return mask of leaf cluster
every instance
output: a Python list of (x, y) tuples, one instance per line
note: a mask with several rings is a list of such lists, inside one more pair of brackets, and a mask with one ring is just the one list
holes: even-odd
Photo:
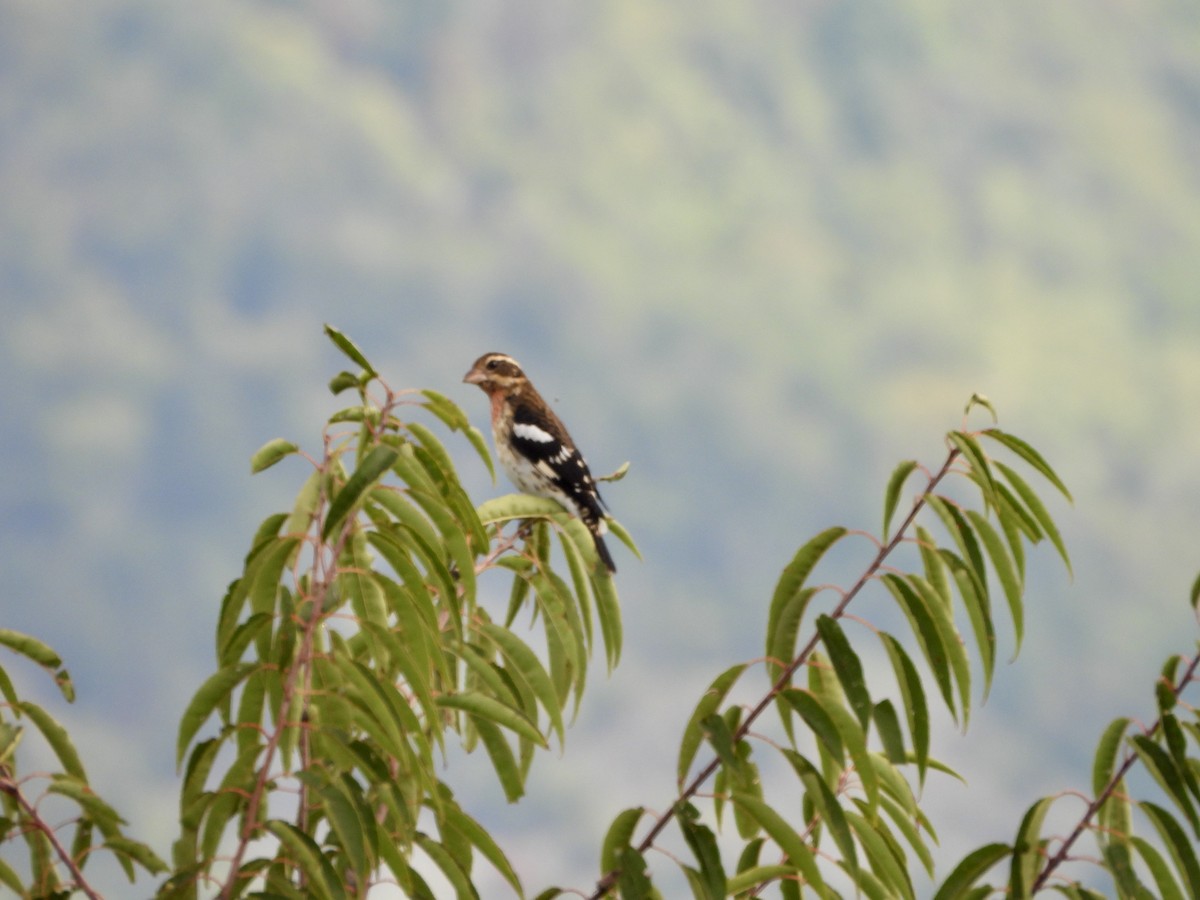
[[(27, 851), (28, 881), (7, 861), (0, 858), (0, 884), (17, 896), (66, 897), (78, 890), (93, 896), (84, 869), (97, 853), (111, 855), (132, 884), (139, 873), (162, 874), (168, 867), (147, 845), (126, 835), (125, 823), (116, 810), (92, 789), (80, 756), (66, 729), (42, 706), (19, 696), (5, 667), (0, 669), (0, 802), (0, 845), (22, 840)], [(67, 703), (75, 700), (73, 681), (58, 655), (51, 647), (31, 636), (0, 628), (0, 645), (48, 674)], [(46, 744), (58, 767), (55, 771), (22, 775), (18, 766), (18, 749), (30, 731)], [(69, 809), (66, 826), (58, 823), (62, 803)], [(55, 806), (55, 820), (50, 822), (42, 807)]]
[[(1020, 468), (1033, 471), (1070, 499), (1066, 487), (1042, 456), (1022, 439), (993, 427), (978, 432), (954, 431), (947, 435), (947, 456), (941, 468), (927, 478), (899, 527), (890, 532), (905, 486), (921, 468), (914, 460), (899, 464), (885, 488), (883, 534), (859, 580), (847, 588), (810, 582), (825, 553), (853, 534), (842, 526), (826, 529), (802, 546), (781, 573), (768, 609), (764, 667), (770, 688), (755, 706), (730, 701), (731, 690), (752, 666), (740, 663), (718, 675), (697, 704), (681, 738), (677, 768), (679, 796), (668, 812), (654, 819), (645, 837), (634, 840), (641, 811), (625, 810), (610, 827), (594, 899), (615, 891), (624, 897), (655, 896), (645, 853), (662, 847), (664, 829), (673, 819), (683, 844), (670, 850), (696, 898), (757, 896), (771, 883), (786, 897), (841, 897), (844, 890), (874, 898), (915, 898), (914, 867), (934, 876), (931, 847), (937, 832), (920, 807), (919, 794), (931, 770), (950, 772), (932, 756), (930, 704), (939, 700), (964, 729), (968, 725), (978, 672), (985, 695), (995, 671), (997, 609), (1007, 611), (1018, 646), (1023, 635), (1025, 562), (1029, 547), (1048, 539), (1069, 568), (1069, 558), (1052, 517)], [(865, 591), (883, 592), (899, 611), (907, 630), (896, 635), (849, 612), (852, 604)], [(716, 834), (731, 816), (739, 852), (730, 866), (717, 851)], [(863, 654), (869, 648), (889, 662), (890, 678), (868, 680)], [(953, 479), (970, 486), (974, 502), (956, 498), (943, 489)], [(916, 548), (907, 570), (898, 560), (900, 547)], [(693, 771), (702, 746), (711, 754), (706, 765)], [(990, 445), (1010, 459), (993, 458), (984, 448)], [(760, 717), (774, 709), (775, 728)]]
[[(439, 393), (392, 392), (349, 338), (327, 327), (332, 342), (361, 369), (334, 377), (331, 391), (354, 394), (356, 402), (334, 414), (324, 433), (323, 450), (290, 511), (271, 515), (257, 530), (241, 576), (228, 588), (215, 633), (217, 668), (198, 690), (182, 716), (177, 743), (183, 778), (180, 810), (182, 833), (174, 848), (174, 873), (162, 896), (188, 898), (215, 887), (223, 898), (265, 891), (273, 896), (362, 897), (380, 880), (393, 882), (411, 897), (434, 897), (428, 873), (434, 869), (459, 897), (473, 897), (472, 872), (477, 856), (485, 860), (520, 894), (520, 881), (496, 842), (461, 806), (437, 769), (451, 739), (485, 753), (508, 800), (518, 800), (536, 752), (565, 737), (565, 722), (582, 695), (597, 634), (610, 667), (618, 661), (622, 632), (616, 593), (585, 528), (551, 501), (511, 495), (474, 507), (439, 436), (417, 414), (464, 436), (491, 470), (485, 442), (458, 407)], [(254, 454), (252, 469), (260, 472), (301, 450), (278, 439)], [(507, 585), (507, 604), (485, 602), (487, 572)]]

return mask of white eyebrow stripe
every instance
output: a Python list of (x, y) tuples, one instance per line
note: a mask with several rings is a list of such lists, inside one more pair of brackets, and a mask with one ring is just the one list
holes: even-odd
[(548, 443), (554, 441), (554, 436), (543, 429), (533, 424), (525, 423), (518, 423), (513, 426), (513, 432), (515, 436), (540, 443)]

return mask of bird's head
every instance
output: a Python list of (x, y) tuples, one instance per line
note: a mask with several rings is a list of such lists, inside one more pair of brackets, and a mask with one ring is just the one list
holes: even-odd
[(490, 394), (497, 391), (510, 390), (527, 380), (516, 360), (506, 354), (493, 352), (484, 354), (474, 364), (462, 380), (466, 383), (478, 385), (481, 389)]

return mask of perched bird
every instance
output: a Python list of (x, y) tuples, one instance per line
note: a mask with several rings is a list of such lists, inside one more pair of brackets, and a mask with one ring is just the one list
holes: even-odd
[(478, 385), (490, 398), (492, 431), (498, 458), (508, 477), (521, 492), (552, 499), (580, 518), (593, 536), (597, 553), (609, 572), (615, 573), (616, 567), (601, 536), (607, 531), (603, 502), (586, 463), (561, 421), (537, 391), (512, 357), (502, 353), (487, 353), (480, 357), (463, 379), (465, 383)]

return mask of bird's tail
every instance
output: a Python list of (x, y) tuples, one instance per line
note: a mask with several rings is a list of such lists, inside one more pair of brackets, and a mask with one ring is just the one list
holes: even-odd
[(610, 574), (615, 574), (616, 567), (604, 540), (600, 535), (598, 531), (593, 531), (593, 536), (596, 550), (600, 559)]

